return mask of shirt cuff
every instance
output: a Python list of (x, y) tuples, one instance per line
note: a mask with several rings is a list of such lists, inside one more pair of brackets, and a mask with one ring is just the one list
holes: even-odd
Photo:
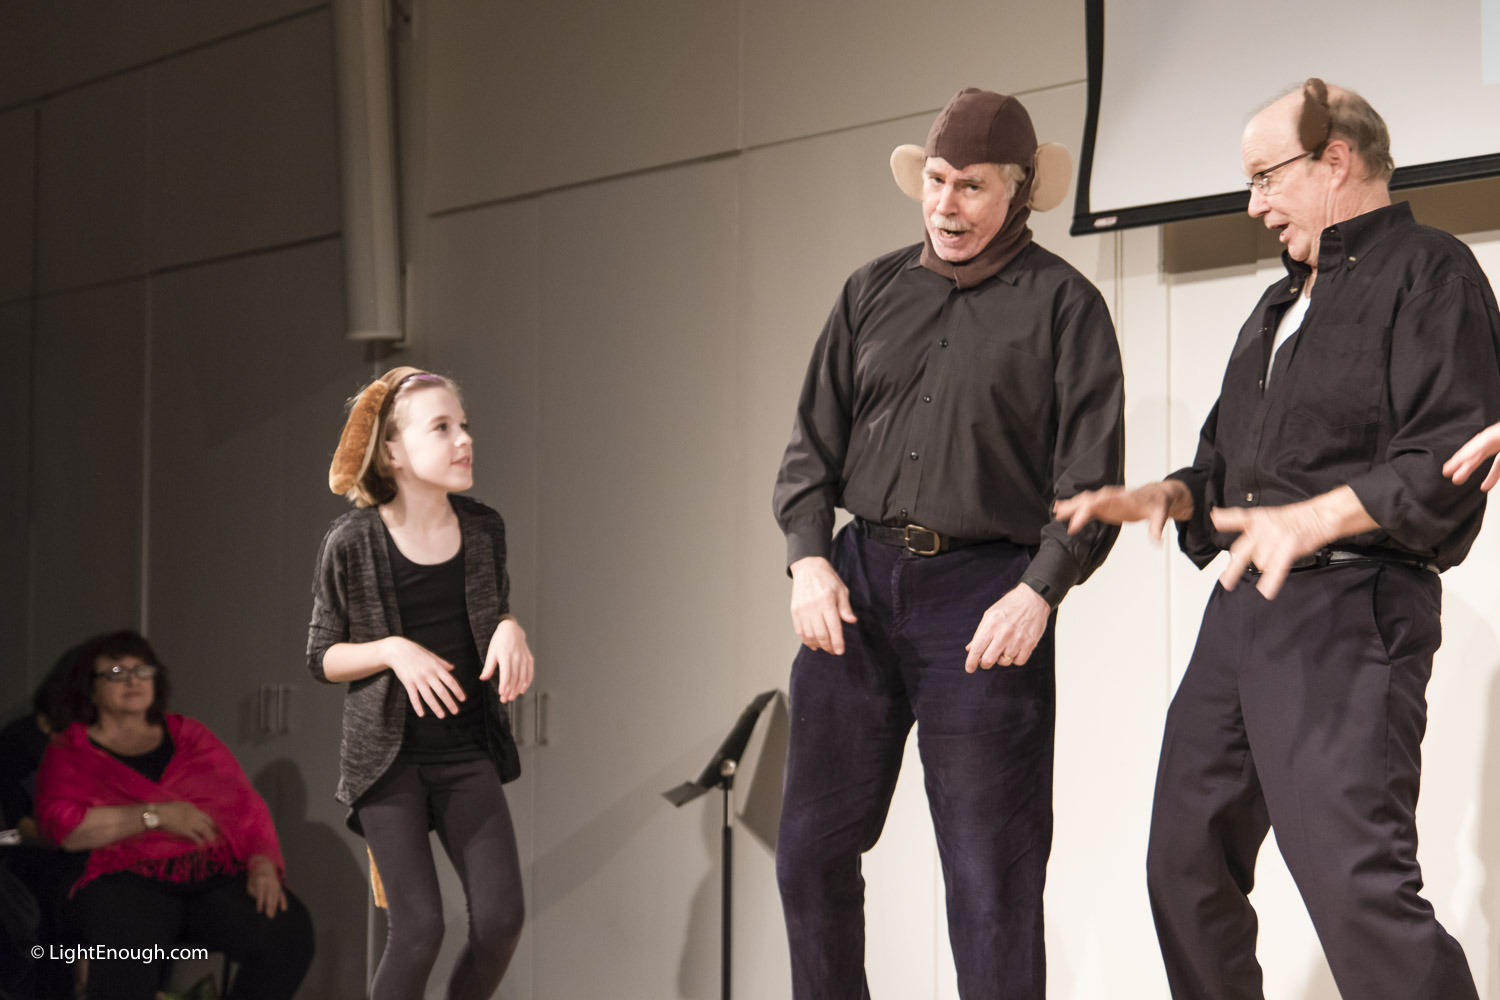
[(1206, 566), (1216, 558), (1220, 550), (1214, 540), (1214, 531), (1206, 498), (1208, 476), (1193, 467), (1186, 467), (1172, 473), (1165, 478), (1181, 482), (1187, 487), (1193, 502), (1193, 513), (1187, 521), (1176, 521), (1179, 548), (1200, 569)]
[[(1400, 546), (1415, 552), (1427, 551), (1430, 545), (1425, 539), (1413, 537), (1413, 508), (1407, 488), (1399, 473), (1389, 465), (1380, 465), (1349, 481), (1348, 485), (1371, 518)], [(1429, 512), (1422, 512), (1429, 523), (1437, 521), (1437, 517)]]
[(828, 558), (831, 551), (831, 525), (820, 522), (802, 522), (788, 526), (786, 530), (786, 555), (788, 571), (791, 563), (809, 556)]
[(1072, 556), (1061, 545), (1044, 538), (1040, 547), (1022, 577), (1022, 581), (1046, 599), (1052, 608), (1056, 609), (1068, 591), (1079, 580), (1079, 568)]

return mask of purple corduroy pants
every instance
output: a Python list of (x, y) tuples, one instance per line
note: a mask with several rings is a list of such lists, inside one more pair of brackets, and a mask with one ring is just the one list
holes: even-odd
[(984, 611), (1018, 583), (1032, 556), (1026, 547), (998, 541), (925, 558), (872, 539), (852, 525), (835, 538), (831, 561), (848, 587), (858, 624), (844, 626), (846, 650), (842, 657), (803, 648), (794, 661), (790, 690), (791, 736), (776, 863), (790, 945), (795, 1000), (864, 1000), (871, 995), (865, 976), (862, 854), (875, 844), (883, 827), (910, 728), (915, 720), (929, 803), (945, 878), (950, 936), (963, 1000), (1034, 1000), (1045, 995), (1043, 892), (1051, 839), (1055, 696), (1053, 620), (1026, 665), (964, 673), (965, 649)]

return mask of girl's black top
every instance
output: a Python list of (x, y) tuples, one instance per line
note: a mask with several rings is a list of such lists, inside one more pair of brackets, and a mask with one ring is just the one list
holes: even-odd
[(400, 758), (425, 764), (486, 757), (485, 727), (482, 698), (491, 693), (480, 681), (481, 664), (468, 618), (465, 596), (464, 549), (442, 564), (418, 564), (401, 553), (387, 529), (385, 533), (403, 636), (453, 664), (453, 675), (466, 693), (455, 716), (444, 709), (445, 717), (439, 718), (424, 700), (423, 715), (418, 716), (408, 701), (400, 754)]

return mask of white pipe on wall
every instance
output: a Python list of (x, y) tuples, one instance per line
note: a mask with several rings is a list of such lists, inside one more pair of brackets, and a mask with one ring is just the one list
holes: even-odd
[(346, 338), (359, 341), (403, 341), (401, 270), (395, 167), (387, 10), (385, 0), (333, 0), (338, 95), (346, 296)]

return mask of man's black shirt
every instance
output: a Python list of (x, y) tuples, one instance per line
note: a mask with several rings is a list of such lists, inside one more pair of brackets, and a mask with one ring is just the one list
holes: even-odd
[(895, 525), (914, 523), (963, 539), (1000, 539), (1040, 547), (1026, 575), (1047, 585), (1052, 603), (1101, 564), (1117, 534), (1116, 527), (1095, 523), (1073, 537), (1050, 515), (1053, 500), (1120, 482), (1123, 470), (1123, 378), (1118, 346), (1104, 301), (1092, 284), (1065, 261), (1033, 243), (991, 278), (965, 289), (920, 265), (921, 244), (884, 255), (849, 277), (813, 352), (774, 495), (775, 512), (787, 539), (787, 561), (828, 553), (836, 504), (871, 522)]
[(1194, 501), (1194, 519), (1179, 526), (1179, 544), (1198, 565), (1205, 565), (1235, 537), (1212, 530), (1210, 508), (1293, 504), (1348, 484), (1380, 528), (1335, 542), (1422, 557), (1445, 569), (1463, 560), (1480, 528), (1485, 503), (1478, 476), (1458, 487), (1442, 475), (1442, 463), (1475, 434), (1500, 418), (1500, 315), (1489, 283), (1467, 246), (1447, 233), (1415, 223), (1406, 203), (1378, 209), (1323, 230), (1310, 304), (1300, 328), (1277, 352), (1268, 387), (1265, 377), (1279, 318), (1302, 291), (1312, 269), (1282, 254), (1288, 275), (1267, 290), (1239, 334), (1216, 404), (1204, 424), (1194, 465), (1172, 474), (1190, 487)]

